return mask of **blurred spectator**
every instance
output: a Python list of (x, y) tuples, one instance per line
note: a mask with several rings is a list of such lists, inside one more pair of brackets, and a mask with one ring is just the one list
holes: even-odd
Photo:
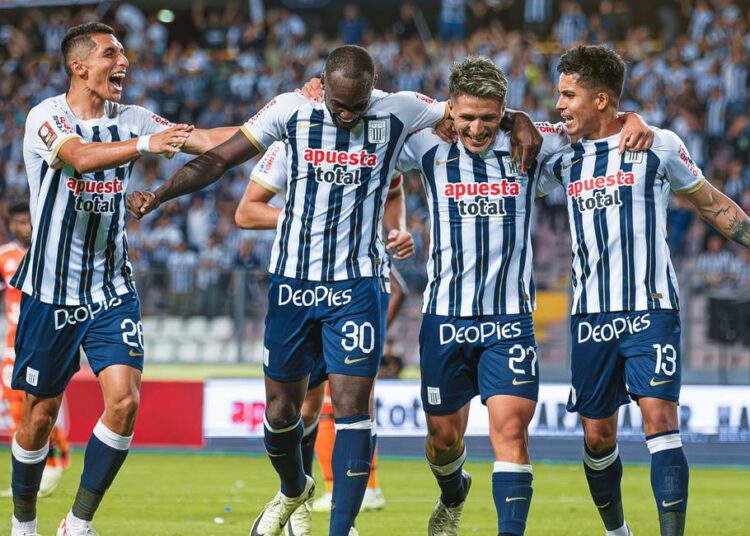
[(196, 273), (198, 264), (198, 256), (194, 251), (190, 250), (184, 241), (180, 241), (168, 254), (166, 265), (169, 273), (169, 281), (170, 299), (169, 304), (171, 314), (187, 317), (195, 313), (195, 304)]
[(452, 40), (461, 41), (465, 40), (467, 15), (466, 12), (466, 0), (441, 0), (441, 5), (439, 21), (439, 26), (440, 40), (446, 43)]
[(355, 4), (347, 4), (344, 9), (343, 18), (339, 26), (339, 34), (343, 43), (347, 44), (362, 45), (364, 41), (364, 35), (368, 27), (366, 19), (360, 14), (359, 9)]
[(729, 287), (733, 283), (735, 275), (734, 266), (734, 259), (731, 253), (726, 248), (725, 240), (722, 236), (715, 234), (710, 234), (707, 240), (707, 250), (700, 255), (698, 259), (697, 268), (698, 275), (704, 287), (712, 290)]
[(378, 375), (378, 379), (399, 379), (403, 367), (403, 359), (394, 352), (394, 343), (393, 339), (389, 337), (384, 344), (383, 354), (381, 361), (381, 366)]

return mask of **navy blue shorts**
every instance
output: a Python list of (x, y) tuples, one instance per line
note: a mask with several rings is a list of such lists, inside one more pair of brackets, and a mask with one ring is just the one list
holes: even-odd
[[(269, 305), (265, 328), (264, 345), (264, 373), (272, 379), (282, 382), (297, 381), (314, 372), (316, 376), (310, 378), (310, 387), (318, 386), (331, 373), (375, 378), (379, 369), (385, 337), (386, 319), (389, 297), (385, 284), (380, 278), (364, 278), (335, 282), (320, 282), (295, 279), (272, 274), (269, 289)], [(322, 356), (325, 366), (315, 366)]]
[(108, 366), (118, 364), (126, 365), (142, 370), (144, 356), (143, 335), (139, 297), (134, 292), (99, 303), (79, 306), (66, 306), (43, 303), (26, 294), (22, 296), (18, 328), (15, 345), (16, 358), (12, 381), (12, 388), (22, 390), (39, 397), (53, 397), (63, 393), (72, 377), (80, 369), (80, 348), (84, 350), (95, 375)]
[(681, 385), (681, 347), (680, 343), (681, 325), (678, 311), (644, 311), (574, 315), (571, 320), (572, 350), (571, 360), (572, 374), (572, 387), (567, 407), (569, 412), (577, 412), (585, 417), (596, 419), (609, 417), (622, 405), (629, 403), (631, 398), (650, 397), (678, 402)]
[(424, 314), (420, 334), (421, 397), (425, 412), (432, 415), (445, 415), (455, 413), (479, 393), (484, 404), (492, 395), (512, 395), (537, 400), (539, 385), (539, 370), (535, 337), (531, 314), (485, 316), (465, 318)]

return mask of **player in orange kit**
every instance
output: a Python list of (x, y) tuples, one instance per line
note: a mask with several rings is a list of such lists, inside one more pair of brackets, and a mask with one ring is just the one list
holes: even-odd
[[(23, 202), (10, 205), (8, 209), (8, 227), (15, 239), (0, 246), (0, 292), (5, 298), (5, 313), (7, 328), (6, 338), (0, 368), (0, 376), (2, 383), (2, 398), (6, 402), (12, 421), (11, 438), (20, 421), (23, 408), (24, 391), (10, 389), (13, 368), (15, 360), (15, 339), (20, 310), (21, 291), (7, 285), (21, 262), (31, 242), (31, 223), (28, 203)], [(70, 450), (65, 433), (61, 428), (55, 427), (50, 435), (51, 454), (54, 450), (55, 454), (49, 456), (40, 487), (39, 496), (49, 495), (57, 486), (61, 478), (63, 470), (68, 468), (70, 461)], [(0, 491), (0, 496), (12, 496), (12, 489)]]

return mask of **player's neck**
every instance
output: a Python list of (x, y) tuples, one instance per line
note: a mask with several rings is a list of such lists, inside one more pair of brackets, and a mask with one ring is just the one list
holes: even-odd
[(78, 119), (87, 120), (99, 118), (103, 115), (105, 100), (94, 93), (82, 83), (78, 83), (74, 80), (71, 84), (70, 88), (66, 95), (66, 100), (68, 105), (73, 113)]
[(622, 130), (622, 124), (615, 111), (611, 114), (603, 114), (595, 128), (590, 132), (583, 135), (583, 138), (587, 140), (600, 140), (614, 135), (618, 133)]

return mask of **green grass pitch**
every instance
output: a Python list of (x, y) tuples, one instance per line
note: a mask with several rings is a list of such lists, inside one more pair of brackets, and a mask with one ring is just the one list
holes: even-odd
[[(265, 457), (198, 454), (177, 454), (134, 451), (130, 455), (95, 519), (95, 528), (104, 536), (216, 536), (247, 535), (253, 519), (278, 488), (277, 477)], [(534, 468), (534, 495), (527, 530), (529, 536), (602, 535), (604, 531), (589, 497), (582, 469), (579, 464), (557, 464), (535, 463)], [(406, 536), (426, 534), (426, 524), (439, 490), (423, 460), (385, 459), (380, 461), (379, 480), (387, 500), (386, 508), (380, 512), (360, 514), (357, 524), (362, 536)], [(687, 535), (750, 535), (750, 469), (693, 467), (691, 471), (690, 502)], [(626, 517), (637, 536), (658, 535), (656, 511), (650, 488), (648, 466), (626, 465), (623, 484)], [(473, 485), (463, 517), (460, 534), (496, 535), (496, 523), (490, 485), (491, 461), (467, 463), (466, 469), (473, 475)], [(39, 501), (39, 531), (44, 536), (54, 536), (56, 525), (70, 507), (80, 474), (82, 459), (80, 449), (74, 457), (73, 467), (66, 473), (60, 486), (52, 496)], [(0, 499), (0, 534), (8, 534), (11, 511), (11, 499)], [(313, 534), (326, 535), (328, 515), (315, 514)], [(0, 487), (5, 488), (10, 484), (7, 470), (0, 474)], [(9, 449), (0, 449), (0, 454), (9, 462)]]

